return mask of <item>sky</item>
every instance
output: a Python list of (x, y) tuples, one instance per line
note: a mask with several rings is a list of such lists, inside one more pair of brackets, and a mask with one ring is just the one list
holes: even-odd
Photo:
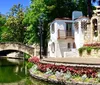
[(21, 3), (19, 4), (23, 5), (23, 7), (29, 6), (30, 2), (30, 0), (0, 0), (0, 13), (3, 14), (7, 14), (5, 13), (9, 12), (10, 8), (12, 8), (13, 5)]
[[(3, 14), (7, 14), (5, 13), (9, 12), (10, 8), (15, 4), (19, 4), (19, 2), (22, 6), (23, 4), (23, 7), (29, 6), (30, 2), (30, 0), (0, 0), (0, 13)], [(94, 3), (95, 6), (97, 6), (97, 3)]]
[(91, 4), (95, 5), (93, 6), (98, 6), (97, 2)]

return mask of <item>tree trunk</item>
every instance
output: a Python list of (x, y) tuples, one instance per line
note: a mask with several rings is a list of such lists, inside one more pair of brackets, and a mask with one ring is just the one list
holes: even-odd
[(92, 7), (91, 0), (86, 0), (87, 2), (87, 10), (89, 18), (93, 17), (92, 16)]
[(42, 56), (47, 56), (47, 48), (48, 44), (47, 39), (47, 33), (44, 29), (43, 34), (42, 41), (43, 39), (42, 44), (42, 49), (43, 47), (42, 51), (43, 50), (42, 54), (44, 55)]

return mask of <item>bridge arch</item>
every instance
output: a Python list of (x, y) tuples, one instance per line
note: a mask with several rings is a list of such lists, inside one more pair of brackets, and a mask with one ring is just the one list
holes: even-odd
[(27, 54), (31, 56), (34, 56), (34, 48), (21, 43), (20, 43), (6, 42), (7, 43), (3, 42), (5, 43), (0, 43), (0, 51), (5, 50), (14, 50), (22, 52)]

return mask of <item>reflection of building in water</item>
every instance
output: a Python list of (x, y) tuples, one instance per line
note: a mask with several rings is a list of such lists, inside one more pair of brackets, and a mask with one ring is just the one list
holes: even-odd
[(90, 19), (87, 17), (83, 16), (82, 12), (78, 11), (74, 11), (72, 14), (72, 19), (68, 18), (57, 18), (53, 21), (50, 24), (50, 40), (48, 44), (48, 56), (51, 57), (59, 57), (76, 56), (80, 55), (78, 53), (78, 49), (83, 46), (83, 45), (87, 43), (91, 43), (100, 42), (100, 7), (98, 6), (94, 12), (94, 13), (91, 19)]

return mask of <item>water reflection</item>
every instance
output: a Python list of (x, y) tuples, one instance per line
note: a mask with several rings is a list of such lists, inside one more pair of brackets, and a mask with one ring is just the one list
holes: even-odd
[(59, 85), (57, 84), (52, 84), (47, 82), (41, 81), (37, 79), (31, 78), (29, 74), (25, 74), (25, 71), (26, 73), (24, 66), (25, 68), (25, 63), (26, 63), (28, 62), (24, 61), (20, 60), (22, 61), (18, 60), (21, 62), (20, 64), (16, 63), (11, 63), (13, 62), (6, 60), (8, 59), (0, 59), (0, 85)]
[(7, 83), (19, 81), (25, 77), (23, 65), (20, 65), (14, 64), (10, 62), (9, 62), (5, 59), (0, 59), (0, 83)]

